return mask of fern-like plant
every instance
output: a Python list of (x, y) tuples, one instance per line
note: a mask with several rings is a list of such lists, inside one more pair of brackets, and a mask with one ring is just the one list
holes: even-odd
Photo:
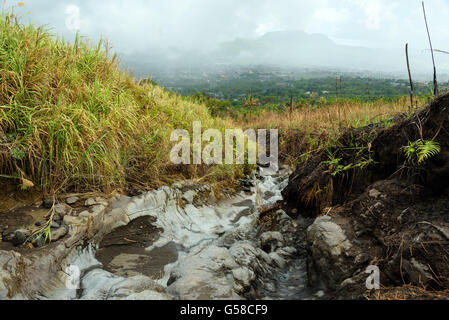
[(404, 148), (404, 151), (408, 162), (415, 162), (419, 165), (425, 162), (431, 158), (435, 156), (441, 152), (441, 148), (438, 142), (433, 141), (429, 140), (419, 140), (415, 142), (410, 142), (409, 145)]

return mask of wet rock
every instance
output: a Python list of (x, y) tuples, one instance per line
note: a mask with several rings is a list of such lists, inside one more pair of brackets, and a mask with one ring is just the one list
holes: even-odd
[(43, 226), (46, 222), (44, 221), (38, 221), (40, 222), (36, 222), (35, 225), (35, 226), (39, 227)]
[(265, 193), (264, 191), (263, 198), (267, 200), (271, 198), (276, 195), (274, 192), (270, 191), (266, 191)]
[(39, 236), (35, 238), (32, 242), (33, 246), (37, 248), (45, 246), (46, 242), (45, 244), (45, 238), (43, 236)]
[(101, 269), (100, 270), (101, 264), (96, 269), (88, 270), (93, 268), (92, 266), (87, 270), (81, 280), (81, 287), (84, 288), (81, 298), (83, 300), (107, 300), (112, 287), (116, 284), (124, 281), (125, 279), (117, 276), (111, 273)]
[(243, 200), (243, 201), (232, 204), (236, 207), (247, 207), (252, 208), (254, 207), (254, 203), (253, 200), (249, 199), (245, 200)]
[(183, 191), (196, 190), (194, 189), (198, 186), (192, 181), (185, 181), (182, 185), (182, 186), (181, 190)]
[(58, 204), (54, 206), (55, 213), (61, 216), (61, 217), (69, 213), (71, 209), (70, 207), (64, 204)]
[(264, 284), (264, 288), (268, 291), (271, 292), (275, 292), (276, 290), (276, 288), (274, 284), (270, 282), (268, 282)]
[(269, 255), (274, 263), (279, 267), (282, 269), (285, 268), (287, 261), (283, 258), (280, 256), (278, 252), (271, 252)]
[(192, 190), (190, 190), (186, 192), (182, 195), (182, 199), (186, 201), (188, 203), (193, 203), (195, 195), (196, 195), (196, 192)]
[(124, 280), (115, 284), (111, 287), (108, 299), (117, 300), (115, 299), (138, 300), (173, 300), (173, 297), (167, 293), (165, 289), (153, 280), (145, 276), (139, 275)]
[(105, 206), (103, 207), (107, 207), (108, 205), (108, 201), (105, 199), (101, 197), (96, 197), (95, 200), (95, 204)]
[(187, 256), (183, 258), (173, 270), (171, 276), (170, 286), (168, 288), (168, 292), (182, 299), (199, 299), (203, 300), (218, 299), (240, 299), (233, 289), (233, 279), (231, 274), (231, 270), (238, 267), (231, 254), (226, 248), (222, 248), (212, 245), (209, 246), (199, 246), (193, 249)]
[(284, 239), (281, 233), (279, 232), (266, 232), (261, 235), (260, 240), (260, 245), (262, 249), (263, 250), (268, 253), (272, 252), (279, 248), (283, 246)]
[(351, 244), (347, 238), (342, 228), (337, 224), (332, 221), (331, 217), (327, 216), (323, 216), (317, 218), (313, 224), (308, 228), (307, 233), (307, 237), (312, 247), (324, 252), (328, 255), (337, 257), (347, 250), (351, 249)]
[(92, 214), (88, 211), (83, 211), (79, 213), (78, 217), (83, 218), (87, 218)]
[(352, 273), (357, 266), (350, 262), (351, 259), (347, 260), (347, 252), (351, 249), (352, 245), (346, 236), (344, 231), (339, 225), (332, 221), (331, 217), (327, 216), (323, 216), (317, 218), (313, 224), (307, 229), (307, 245), (309, 249), (308, 267), (310, 282), (315, 285), (319, 286), (323, 286), (329, 289), (336, 289), (338, 285)]
[(173, 190), (174, 189), (178, 189), (178, 190), (182, 189), (182, 184), (180, 183), (175, 183), (173, 184), (172, 185)]
[(19, 246), (26, 242), (28, 235), (29, 237), (29, 230), (25, 229), (19, 229), (14, 232), (12, 237), (11, 242), (14, 246)]
[(79, 198), (75, 196), (74, 197), (70, 197), (66, 199), (66, 203), (69, 205), (72, 205), (79, 201)]
[(92, 206), (96, 204), (96, 202), (94, 198), (90, 198), (85, 201), (85, 206)]
[(94, 217), (96, 216), (105, 210), (105, 206), (101, 204), (97, 204), (99, 205), (95, 205), (90, 208), (90, 212)]
[(55, 202), (54, 199), (46, 198), (48, 199), (44, 199), (43, 203), (43, 207), (47, 209), (51, 209), (53, 206)]
[(97, 205), (101, 205), (105, 207), (107, 207), (109, 203), (108, 202), (107, 200), (101, 197), (97, 197), (94, 199), (95, 198), (90, 198), (85, 201), (85, 206), (89, 207)]
[(67, 227), (64, 226), (59, 228), (55, 230), (52, 230), (51, 233), (51, 238), (52, 242), (56, 242), (57, 241), (63, 237), (68, 233), (68, 231)]
[(247, 292), (251, 290), (251, 288), (252, 284), (256, 277), (255, 273), (252, 271), (246, 268), (238, 268), (232, 270), (232, 274), (234, 278), (235, 282), (234, 283), (234, 289), (237, 293), (242, 294)]
[(245, 286), (250, 286), (252, 281), (255, 279), (255, 275), (254, 272), (246, 268), (238, 268), (232, 270), (233, 277), (240, 282)]
[(240, 179), (239, 181), (243, 187), (247, 188), (251, 188), (255, 186), (254, 181), (251, 179)]
[(297, 250), (295, 248), (291, 247), (284, 247), (277, 250), (277, 252), (282, 256), (287, 258), (292, 256), (297, 253)]
[(51, 225), (51, 228), (55, 229), (60, 228), (60, 224), (58, 222), (54, 221), (53, 221)]
[(257, 248), (249, 241), (241, 241), (234, 244), (229, 250), (238, 265), (245, 267), (260, 275), (270, 273), (270, 267), (268, 262), (273, 262), (272, 257), (265, 252), (259, 248)]
[(232, 247), (234, 244), (238, 242), (246, 239), (251, 238), (251, 231), (249, 228), (243, 227), (239, 227), (239, 228), (226, 232), (224, 235), (219, 238), (217, 242), (218, 246), (223, 247), (221, 246), (228, 248)]
[(66, 225), (81, 225), (83, 222), (84, 221), (82, 217), (75, 217), (66, 215), (63, 220), (63, 223)]

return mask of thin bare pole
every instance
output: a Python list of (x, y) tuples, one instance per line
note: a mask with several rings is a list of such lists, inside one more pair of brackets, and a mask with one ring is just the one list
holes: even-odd
[(408, 47), (408, 43), (407, 43), (405, 48), (406, 54), (407, 66), (410, 83), (411, 92), (410, 95), (411, 104), (410, 111), (413, 109), (413, 105), (414, 89), (411, 73), (409, 60)]
[(341, 75), (339, 79), (340, 85), (340, 98), (342, 95), (342, 79)]
[(433, 80), (434, 84), (434, 94), (435, 96), (438, 95), (438, 88), (437, 81), (436, 68), (435, 64), (434, 53), (430, 35), (427, 19), (426, 14), (425, 6), (424, 1), (422, 1), (422, 5), (427, 32), (429, 41), (432, 59), (434, 72)]
[(338, 102), (338, 95), (339, 97), (338, 92), (338, 77), (336, 77), (336, 99)]
[(289, 110), (290, 126), (292, 122), (293, 108), (293, 93), (291, 90), (290, 95), (290, 101)]

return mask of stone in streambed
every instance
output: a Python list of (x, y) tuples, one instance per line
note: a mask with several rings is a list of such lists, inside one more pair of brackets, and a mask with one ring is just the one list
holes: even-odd
[(263, 197), (265, 200), (269, 200), (270, 199), (276, 195), (275, 193), (269, 190), (265, 192), (264, 191)]
[(279, 248), (283, 246), (284, 239), (281, 233), (279, 232), (266, 232), (261, 235), (260, 240), (260, 245), (263, 250), (268, 253), (272, 252)]
[(96, 203), (95, 199), (91, 198), (87, 199), (85, 202), (85, 206), (92, 206), (96, 204)]
[(45, 199), (43, 202), (43, 207), (47, 209), (51, 209), (53, 207), (54, 203), (55, 203), (53, 199), (47, 198), (49, 199)]
[(70, 197), (66, 199), (66, 203), (69, 205), (72, 205), (79, 201), (79, 198), (75, 196), (76, 197)]
[(14, 246), (19, 246), (23, 244), (26, 240), (28, 235), (29, 235), (29, 231), (25, 229), (19, 229), (15, 231), (12, 237), (11, 242)]
[(57, 215), (63, 216), (67, 214), (69, 212), (71, 208), (64, 204), (58, 204), (54, 206), (54, 210)]
[(193, 203), (195, 195), (196, 195), (196, 192), (192, 190), (188, 190), (190, 191), (185, 192), (182, 197), (184, 201), (185, 200), (188, 203)]
[(42, 236), (37, 237), (34, 241), (32, 241), (33, 246), (38, 248), (39, 247), (43, 247), (45, 244), (45, 238)]
[(60, 228), (60, 224), (58, 222), (54, 221), (53, 221), (51, 225), (51, 228), (55, 229)]
[(68, 233), (68, 229), (64, 226), (59, 228), (55, 230), (52, 230), (51, 233), (51, 240), (52, 242), (56, 242), (57, 241), (63, 237)]

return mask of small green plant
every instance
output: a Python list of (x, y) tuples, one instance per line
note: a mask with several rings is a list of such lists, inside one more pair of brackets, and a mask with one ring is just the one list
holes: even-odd
[(374, 160), (370, 158), (368, 159), (364, 159), (356, 163), (351, 163), (347, 165), (346, 166), (341, 164), (342, 158), (336, 158), (332, 153), (328, 151), (328, 155), (329, 159), (330, 160), (320, 163), (329, 167), (329, 170), (326, 172), (330, 172), (332, 176), (336, 176), (343, 172), (353, 169), (357, 169), (357, 168), (362, 170), (368, 166), (374, 163)]
[(41, 238), (45, 239), (44, 240), (44, 244), (50, 244), (51, 242), (51, 229), (52, 221), (51, 221), (47, 224), (43, 226), (45, 227), (37, 232), (38, 233), (33, 234), (31, 242), (33, 243), (37, 241)]
[(404, 147), (404, 151), (408, 162), (412, 163), (416, 163), (419, 165), (425, 162), (431, 158), (435, 156), (441, 152), (441, 148), (438, 142), (433, 141), (429, 140), (417, 140), (419, 141), (409, 143), (408, 146)]
[(42, 226), (33, 232), (30, 237), (26, 240), (26, 244), (28, 242), (34, 243), (33, 244), (41, 238), (43, 238), (44, 239), (43, 244), (50, 244), (52, 240), (51, 233), (51, 229), (53, 222), (53, 218), (55, 214), (54, 207), (54, 205), (50, 211), (49, 217), (46, 223)]

